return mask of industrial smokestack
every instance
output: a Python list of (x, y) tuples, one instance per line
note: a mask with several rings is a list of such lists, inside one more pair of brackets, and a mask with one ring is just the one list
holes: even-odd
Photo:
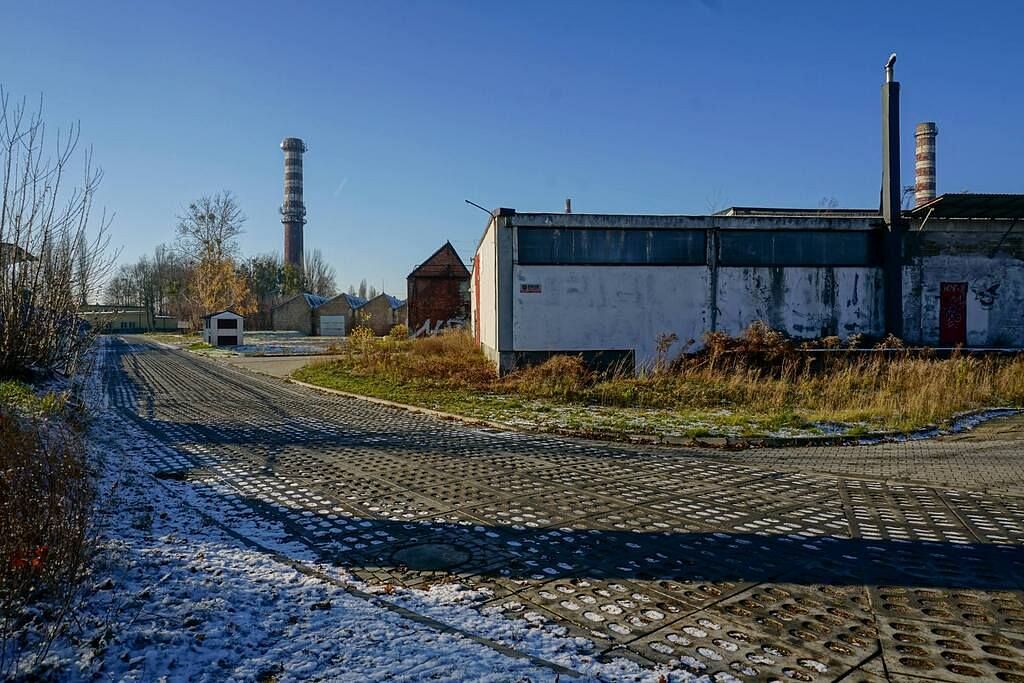
[(571, 214), (572, 212), (572, 207), (571, 198), (566, 198), (565, 201), (565, 213), (567, 214)]
[(902, 192), (900, 174), (900, 84), (895, 80), (894, 71), (896, 56), (894, 52), (889, 58), (885, 66), (885, 80), (881, 91), (882, 117), (882, 177), (881, 210), (886, 229), (883, 248), (883, 266), (885, 327), (886, 333), (902, 338), (903, 320), (902, 244), (905, 225), (901, 215)]
[(303, 188), (302, 155), (308, 149), (302, 139), (289, 137), (282, 140), (280, 146), (284, 153), (284, 198), (280, 211), (284, 228), (284, 264), (293, 266), (301, 271), (303, 259), (303, 227), (306, 222), (306, 210), (303, 200)]
[(933, 122), (924, 122), (917, 125), (915, 131), (916, 148), (915, 155), (915, 206), (920, 206), (936, 197), (936, 147), (937, 125)]

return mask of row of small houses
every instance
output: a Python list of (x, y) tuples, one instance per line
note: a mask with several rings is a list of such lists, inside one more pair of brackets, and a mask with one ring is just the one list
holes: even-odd
[(378, 336), (387, 335), (394, 326), (406, 323), (407, 306), (405, 301), (387, 294), (381, 294), (369, 300), (350, 294), (343, 294), (330, 298), (307, 293), (296, 295), (273, 308), (271, 313), (273, 329), (297, 331), (307, 335), (328, 336), (346, 336), (357, 326), (369, 327)]
[[(378, 337), (388, 334), (396, 324), (407, 325), (411, 336), (431, 335), (448, 328), (467, 326), (470, 315), (469, 285), (470, 272), (450, 243), (445, 243), (407, 277), (408, 302), (384, 293), (368, 300), (350, 293), (328, 298), (308, 293), (294, 295), (276, 306), (270, 311), (272, 330), (297, 331), (305, 335), (346, 336), (357, 326), (369, 327)], [(90, 327), (112, 333), (130, 333), (188, 329), (188, 324), (170, 316), (154, 315), (150, 307), (113, 304), (94, 304), (80, 307), (79, 314)], [(241, 324), (242, 317), (232, 311), (221, 311), (204, 316), (203, 330), (204, 340), (218, 344), (241, 343)], [(245, 326), (254, 330), (255, 321), (247, 320)]]
[(462, 327), (468, 323), (470, 312), (469, 289), (470, 273), (450, 242), (446, 242), (425, 261), (414, 269), (407, 278), (408, 301), (386, 294), (381, 294), (369, 300), (349, 294), (327, 298), (308, 293), (295, 295), (271, 310), (272, 327), (276, 330), (294, 330), (308, 335), (331, 336), (346, 336), (357, 326), (369, 327), (378, 337), (388, 334), (395, 325), (407, 325), (411, 336), (429, 335), (450, 327)]

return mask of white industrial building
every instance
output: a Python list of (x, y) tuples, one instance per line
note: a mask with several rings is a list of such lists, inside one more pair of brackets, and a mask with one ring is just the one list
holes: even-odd
[[(866, 210), (801, 210), (734, 208), (711, 216), (667, 216), (524, 213), (505, 208), (494, 211), (475, 255), (471, 293), (474, 336), (502, 372), (556, 354), (582, 354), (600, 364), (629, 360), (638, 368), (653, 363), (660, 338), (676, 335), (669, 354), (698, 349), (705, 334), (716, 330), (736, 336), (758, 320), (798, 338), (862, 335), (880, 339), (887, 331), (883, 242), (887, 228), (879, 212)], [(1024, 196), (955, 194), (938, 197), (907, 213), (899, 269), (902, 287), (899, 337), (921, 345), (1024, 348), (1024, 225)]]
[(869, 339), (892, 334), (914, 345), (1024, 349), (1024, 195), (966, 194), (935, 195), (935, 123), (920, 123), (915, 130), (915, 209), (901, 210), (899, 118), (899, 88), (890, 57), (882, 90), (882, 190), (879, 210), (734, 208), (704, 217), (588, 214), (564, 213), (521, 213), (509, 208), (493, 210), (475, 255), (471, 286), (472, 330), (481, 348), (501, 372), (557, 354), (579, 354), (595, 364), (628, 363), (640, 368), (654, 363), (661, 339), (669, 355), (698, 349), (709, 331), (737, 335), (759, 320), (796, 338), (862, 335)]

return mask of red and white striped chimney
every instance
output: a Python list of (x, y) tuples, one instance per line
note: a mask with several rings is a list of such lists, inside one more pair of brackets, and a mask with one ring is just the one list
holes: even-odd
[(932, 122), (924, 122), (917, 125), (915, 131), (916, 148), (915, 153), (915, 206), (921, 206), (936, 197), (936, 137), (938, 133), (936, 124)]

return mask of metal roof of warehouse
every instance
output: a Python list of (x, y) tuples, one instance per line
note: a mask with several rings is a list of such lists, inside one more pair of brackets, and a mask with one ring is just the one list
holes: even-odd
[(933, 218), (956, 218), (1019, 219), (1024, 218), (1024, 194), (957, 193), (959, 194), (943, 194), (911, 211), (913, 216), (929, 215)]

